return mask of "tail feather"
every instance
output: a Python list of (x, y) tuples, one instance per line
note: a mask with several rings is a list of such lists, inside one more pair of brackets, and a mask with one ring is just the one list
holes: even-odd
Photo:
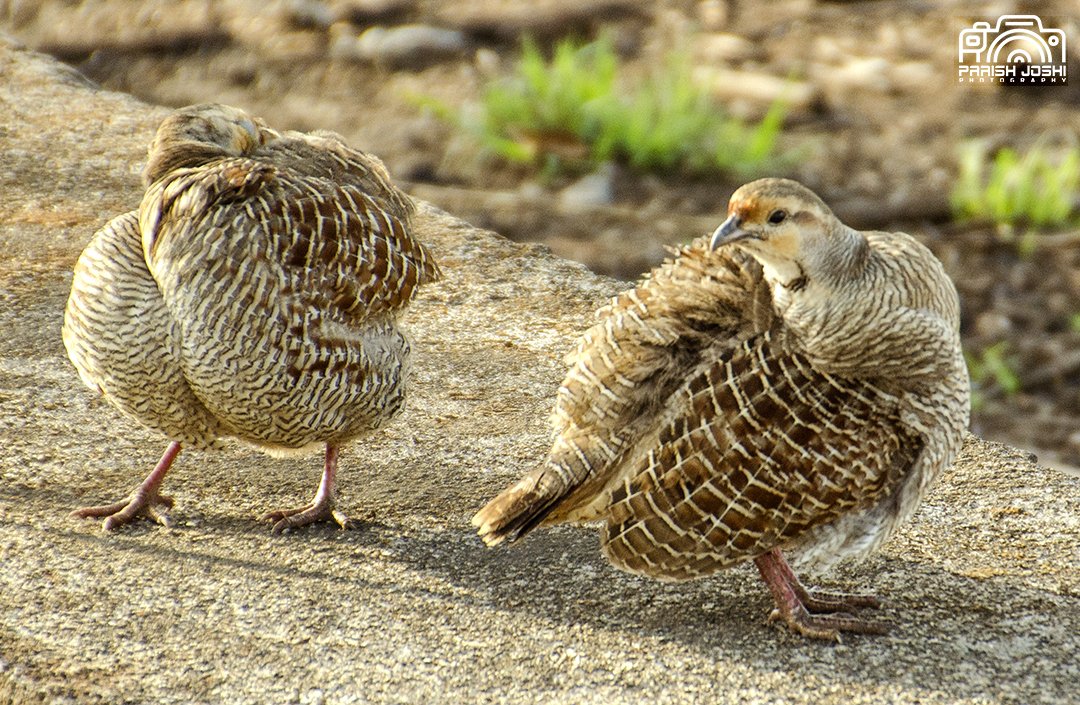
[(499, 494), (473, 516), (471, 522), (477, 529), (481, 539), (489, 546), (495, 546), (505, 541), (514, 542), (542, 523), (559, 504), (568, 490), (567, 483), (547, 466), (540, 466)]

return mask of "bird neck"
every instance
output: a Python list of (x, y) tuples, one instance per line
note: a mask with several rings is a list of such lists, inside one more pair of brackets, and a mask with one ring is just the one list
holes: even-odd
[(220, 146), (196, 141), (179, 141), (163, 145), (156, 145), (152, 149), (146, 166), (143, 172), (144, 183), (148, 186), (175, 169), (201, 166), (214, 160), (229, 156), (229, 152)]
[(816, 318), (822, 313), (830, 310), (865, 278), (871, 254), (869, 243), (861, 233), (841, 225), (813, 247), (807, 247), (797, 258), (787, 258), (774, 262), (759, 257), (765, 278), (771, 283), (775, 307), (780, 316), (785, 318), (810, 316)]
[(864, 277), (870, 257), (871, 251), (869, 243), (863, 234), (844, 225), (837, 223), (829, 237), (826, 244), (812, 263), (813, 276), (833, 290), (840, 290), (860, 281)]

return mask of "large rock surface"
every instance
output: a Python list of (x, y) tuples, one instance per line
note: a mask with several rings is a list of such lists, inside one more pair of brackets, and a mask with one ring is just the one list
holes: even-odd
[(255, 519), (264, 509), (308, 499), (319, 475), (319, 457), (272, 459), (235, 445), (224, 452), (184, 453), (166, 485), (177, 501), (173, 531), (144, 523), (106, 536), (97, 523), (68, 517), (71, 507), (120, 498), (147, 472), (165, 446), (162, 439), (132, 425), (81, 385), (64, 353), (59, 330), (73, 262), (93, 231), (109, 218), (138, 204), (144, 149), (165, 110), (97, 89), (55, 61), (0, 40), (0, 537), (0, 703), (346, 703), (1075, 703), (1080, 682), (1080, 481), (1035, 464), (1027, 454), (974, 439), (910, 525), (879, 555), (834, 577), (845, 586), (877, 590), (888, 598), (881, 617), (894, 626), (888, 637), (849, 637), (842, 646), (808, 642), (764, 623), (771, 602), (749, 566), (694, 583), (667, 585), (622, 574), (604, 564), (590, 530), (563, 528), (540, 532), (514, 550), (486, 551), (468, 528), (468, 517), (486, 498), (540, 458), (547, 444), (546, 416), (562, 371), (560, 359), (595, 307), (620, 286), (534, 247), (519, 246), (427, 207), (419, 224), (445, 270), (445, 281), (426, 290), (407, 319), (416, 341), (415, 390), (406, 413), (384, 432), (350, 450), (343, 459), (343, 505), (366, 523), (350, 533), (323, 526), (276, 537)]

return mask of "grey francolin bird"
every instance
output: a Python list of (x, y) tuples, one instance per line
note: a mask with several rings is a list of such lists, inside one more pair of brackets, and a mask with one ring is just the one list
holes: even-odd
[(78, 517), (103, 517), (106, 530), (144, 515), (168, 526), (172, 500), (159, 489), (181, 446), (211, 447), (230, 436), (275, 454), (325, 445), (325, 461), (320, 485), (310, 505), (267, 513), (276, 531), (332, 518), (344, 527), (350, 519), (334, 505), (339, 448), (381, 426), (403, 407), (411, 348), (396, 319), (422, 285), (440, 277), (432, 255), (410, 235), (411, 200), (394, 186), (379, 159), (351, 148), (333, 133), (276, 132), (239, 110), (221, 105), (198, 105), (179, 110), (162, 123), (151, 146), (143, 180), (149, 185), (138, 209), (115, 218), (96, 233), (76, 265), (63, 328), (64, 346), (83, 380), (126, 415), (167, 436), (170, 442), (161, 460), (130, 497), (115, 504), (76, 510)]
[(488, 503), (472, 520), (487, 545), (518, 539), (536, 526), (567, 522), (602, 522), (602, 551), (619, 569), (667, 580), (692, 579), (752, 559), (777, 603), (773, 615), (808, 637), (838, 639), (841, 631), (879, 633), (884, 627), (857, 615), (855, 609), (879, 604), (875, 596), (820, 592), (803, 586), (792, 568), (823, 570), (842, 558), (863, 556), (878, 548), (913, 513), (936, 478), (952, 463), (961, 446), (969, 418), (969, 380), (960, 345), (958, 295), (940, 263), (926, 248), (904, 233), (858, 232), (842, 224), (815, 193), (790, 180), (765, 179), (746, 184), (731, 196), (727, 219), (711, 236), (692, 243), (606, 307), (569, 356), (570, 369), (557, 395), (553, 417), (556, 438), (546, 461)]

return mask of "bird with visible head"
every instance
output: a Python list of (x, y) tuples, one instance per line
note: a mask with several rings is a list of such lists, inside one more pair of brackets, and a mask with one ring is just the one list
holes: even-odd
[(699, 238), (607, 305), (568, 356), (569, 370), (557, 393), (553, 418), (555, 438), (547, 459), (484, 506), (472, 520), (486, 544), (517, 540), (540, 524), (602, 522), (601, 550), (617, 568), (666, 580), (694, 579), (745, 561), (753, 561), (774, 597), (775, 615), (791, 629), (809, 637), (838, 639), (841, 632), (879, 633), (884, 627), (855, 613), (879, 602), (874, 596), (822, 592), (803, 586), (795, 569), (825, 570), (842, 559), (862, 557), (877, 549), (914, 512), (934, 481), (956, 458), (969, 420), (969, 383), (959, 341), (959, 306), (956, 291), (940, 263), (926, 248), (904, 233), (858, 232), (842, 224), (816, 194), (790, 179), (764, 179), (743, 186), (731, 196), (727, 218), (710, 237)]
[(433, 256), (411, 234), (412, 201), (390, 181), (381, 160), (349, 147), (334, 133), (277, 132), (240, 109), (208, 103), (180, 109), (162, 122), (150, 148), (144, 178), (148, 187), (137, 210), (116, 217), (95, 234), (76, 265), (63, 328), (64, 345), (83, 381), (126, 415), (170, 438), (160, 463), (129, 497), (117, 503), (80, 509), (77, 516), (102, 518), (107, 530), (144, 516), (167, 525), (172, 501), (159, 490), (182, 447), (215, 447), (228, 436), (275, 454), (325, 447), (322, 479), (310, 504), (266, 513), (276, 532), (327, 519), (346, 527), (351, 521), (335, 504), (340, 448), (380, 427), (402, 410), (408, 381), (410, 345), (397, 320), (422, 285), (440, 278)]

